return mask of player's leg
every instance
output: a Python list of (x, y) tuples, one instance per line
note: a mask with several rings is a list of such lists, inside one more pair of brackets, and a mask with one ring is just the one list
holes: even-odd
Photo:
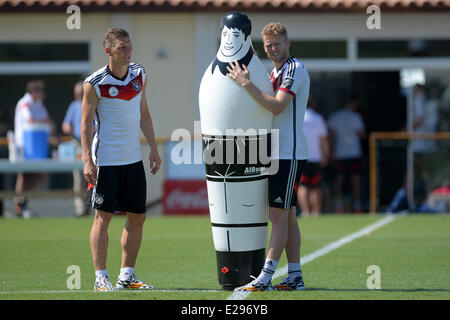
[(353, 212), (360, 213), (364, 210), (362, 208), (361, 197), (361, 189), (362, 187), (361, 182), (361, 178), (362, 160), (360, 159), (353, 159), (351, 163), (350, 169), (351, 175), (351, 179), (353, 195)]
[(354, 173), (352, 173), (351, 178), (352, 182), (353, 200), (353, 212), (360, 213), (362, 212), (361, 197), (361, 177), (358, 171)]
[(342, 213), (343, 211), (343, 200), (342, 196), (343, 190), (343, 186), (345, 178), (344, 174), (340, 172), (336, 172), (334, 188), (335, 204), (335, 209), (337, 213)]
[(22, 194), (24, 190), (24, 174), (22, 173), (18, 173), (17, 175), (15, 189), (16, 194)]
[(99, 210), (95, 210), (95, 214), (93, 223), (90, 234), (90, 240), (92, 256), (95, 270), (102, 270), (106, 269), (106, 265), (108, 242), (108, 228), (112, 217), (112, 213)]
[(143, 227), (146, 217), (145, 213), (143, 214), (132, 213), (128, 212), (127, 215), (127, 220), (124, 227), (121, 240), (122, 250), (122, 260), (120, 273), (116, 285), (116, 289), (136, 289), (145, 290), (154, 289), (154, 287), (139, 280), (135, 274), (134, 270), (142, 239)]
[(94, 220), (90, 235), (91, 251), (95, 270), (96, 278), (94, 289), (96, 291), (111, 291), (116, 289), (110, 282), (106, 267), (108, 244), (108, 228), (114, 211), (118, 187), (118, 175), (117, 168), (113, 166), (102, 166), (98, 168), (97, 183), (93, 190), (92, 201), (92, 205), (95, 210)]
[(301, 265), (300, 260), (301, 238), (301, 234), (296, 215), (296, 208), (292, 207), (289, 212), (288, 217), (288, 236), (285, 249), (288, 262), (288, 277), (283, 278), (281, 282), (274, 286), (279, 290), (304, 290), (305, 287), (302, 275)]
[(272, 226), (272, 230), (269, 243), (268, 249), (267, 258), (278, 261), (279, 260), (284, 249), (288, 238), (288, 210), (278, 208), (270, 207), (270, 219)]
[(129, 267), (134, 268), (138, 253), (141, 245), (143, 228), (144, 223), (146, 216), (145, 214), (138, 214), (127, 212), (127, 220), (124, 227), (122, 234), (121, 240), (122, 252), (122, 260), (121, 267), (124, 268)]
[(302, 212), (301, 217), (308, 217), (312, 212), (313, 207), (311, 201), (311, 190), (313, 186), (316, 173), (318, 167), (316, 163), (312, 162), (307, 162), (304, 166), (300, 180), (298, 184), (297, 198), (298, 198), (296, 205), (300, 206), (301, 212)]
[(322, 196), (321, 191), (319, 186), (314, 186), (316, 187), (311, 188), (309, 195), (309, 200), (311, 204), (311, 210), (312, 214), (316, 217), (320, 214), (322, 206)]
[(301, 239), (301, 235), (296, 215), (296, 207), (289, 209), (288, 218), (288, 235), (285, 247), (288, 263), (290, 262), (294, 263), (300, 261), (300, 253)]
[(298, 190), (297, 194), (298, 204), (301, 209), (301, 213), (302, 217), (308, 217), (310, 213), (309, 198), (309, 193), (308, 187), (302, 184), (300, 184)]
[(24, 188), (24, 174), (22, 173), (18, 173), (17, 176), (16, 180), (15, 191), (16, 195), (14, 199), (14, 212), (19, 216), (21, 216), (26, 208), (27, 204), (27, 198), (23, 196)]
[(123, 174), (126, 178), (121, 182), (120, 191), (124, 196), (119, 203), (119, 209), (127, 212), (127, 219), (123, 230), (121, 239), (122, 251), (122, 260), (120, 273), (116, 285), (116, 289), (138, 289), (143, 290), (154, 289), (154, 287), (139, 280), (135, 274), (135, 266), (142, 240), (143, 230), (144, 223), (146, 219), (146, 186), (145, 173), (142, 162), (125, 166)]
[(108, 242), (108, 228), (113, 214), (115, 210), (115, 202), (118, 186), (118, 174), (116, 168), (112, 166), (101, 166), (98, 170), (97, 184), (94, 188), (92, 199), (95, 211), (94, 220), (90, 236), (92, 256), (94, 264), (95, 270), (106, 270), (106, 262)]
[[(282, 253), (286, 246), (288, 240), (289, 222), (289, 213), (293, 204), (295, 209), (296, 200), (295, 183), (300, 180), (299, 171), (298, 167), (299, 163), (297, 160), (280, 160), (278, 173), (274, 176), (269, 178), (269, 190), (270, 220), (272, 224), (272, 230), (270, 238), (267, 256), (263, 269), (258, 277), (263, 284), (271, 286), (271, 280), (280, 259)], [(300, 162), (301, 167), (304, 164)]]
[[(305, 290), (300, 261), (301, 234), (296, 215), (296, 205), (295, 201), (291, 200), (289, 211), (287, 213), (287, 224), (288, 228), (287, 239), (285, 249), (288, 262), (288, 277), (283, 278), (281, 282), (274, 286), (279, 290)], [(297, 161), (297, 171), (295, 177), (295, 181), (300, 181), (301, 179), (302, 173), (306, 160), (304, 161)]]
[(96, 279), (94, 287), (94, 290), (99, 291), (110, 291), (115, 289), (110, 282), (106, 268), (107, 253), (108, 247), (108, 228), (112, 217), (112, 213), (99, 210), (95, 210), (94, 222), (93, 223), (90, 234), (90, 240), (92, 257), (96, 275)]
[(129, 267), (134, 268), (137, 257), (142, 240), (143, 226), (146, 219), (146, 184), (145, 173), (142, 161), (121, 167), (121, 178), (119, 189), (119, 193), (123, 196), (118, 199), (118, 210), (127, 211), (127, 219), (122, 234), (121, 242), (122, 248), (122, 261), (121, 268)]

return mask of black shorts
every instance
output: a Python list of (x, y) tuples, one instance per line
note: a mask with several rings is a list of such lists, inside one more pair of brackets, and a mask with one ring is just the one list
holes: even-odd
[(322, 169), (319, 163), (315, 162), (307, 162), (304, 167), (304, 169), (300, 180), (300, 184), (309, 187), (317, 187), (322, 179), (323, 176)]
[(361, 173), (362, 171), (362, 160), (359, 158), (350, 158), (352, 159), (337, 160), (332, 163), (332, 167), (335, 171), (335, 172), (344, 174)]
[(145, 172), (142, 161), (131, 164), (115, 166), (100, 166), (98, 170), (97, 184), (94, 188), (91, 200), (92, 208), (112, 213), (118, 211), (122, 211), (134, 213), (146, 213), (146, 181)]
[(269, 206), (284, 209), (289, 209), (297, 204), (296, 190), (305, 164), (307, 160), (283, 160), (279, 160), (279, 168), (277, 173), (269, 176)]

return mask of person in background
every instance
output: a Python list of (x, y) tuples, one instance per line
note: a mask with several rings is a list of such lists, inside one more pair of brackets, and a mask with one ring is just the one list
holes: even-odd
[[(45, 86), (43, 81), (39, 80), (34, 80), (27, 83), (25, 95), (18, 101), (15, 111), (15, 119), (14, 123), (15, 129), (14, 140), (16, 151), (16, 158), (21, 161), (24, 156), (24, 127), (28, 124), (44, 123), (49, 125), (52, 131), (54, 131), (54, 124), (49, 115), (43, 101), (45, 97)], [(26, 218), (30, 218), (32, 213), (27, 204), (27, 199), (24, 195), (24, 192), (34, 190), (46, 182), (48, 175), (45, 173), (18, 173), (15, 188), (16, 196), (14, 199), (14, 210), (17, 215)]]
[(304, 131), (307, 139), (309, 152), (309, 157), (304, 169), (298, 188), (297, 195), (298, 203), (301, 207), (302, 217), (307, 217), (311, 213), (317, 217), (320, 213), (322, 209), (322, 192), (320, 186), (323, 174), (323, 169), (327, 166), (329, 159), (329, 151), (328, 132), (325, 120), (317, 111), (318, 107), (317, 100), (310, 94), (308, 102), (308, 108), (306, 109), (304, 123)]
[[(437, 131), (439, 116), (439, 103), (440, 91), (438, 83), (431, 82), (425, 86), (417, 84), (413, 87), (413, 133), (433, 134)], [(415, 180), (414, 193), (418, 200), (426, 198), (428, 192), (431, 187), (431, 172), (430, 168), (433, 164), (432, 160), (437, 147), (435, 140), (415, 139), (412, 146), (414, 154), (414, 170)]]
[[(83, 94), (83, 82), (79, 81), (74, 86), (74, 99), (69, 106), (62, 124), (62, 130), (64, 134), (72, 136), (72, 142), (76, 150), (81, 148), (81, 105)], [(74, 200), (75, 212), (75, 216), (82, 216), (89, 215), (89, 209), (86, 203), (84, 194), (87, 187), (87, 183), (83, 176), (82, 172), (78, 170), (73, 170), (73, 190), (75, 194)]]
[(335, 210), (340, 213), (343, 212), (343, 187), (346, 177), (351, 179), (353, 202), (353, 212), (362, 212), (361, 195), (362, 150), (361, 140), (365, 138), (366, 133), (364, 123), (360, 114), (355, 111), (358, 110), (360, 103), (359, 99), (355, 94), (351, 94), (349, 102), (341, 109), (330, 115), (328, 122), (332, 153), (332, 165), (335, 175), (334, 187), (335, 199)]

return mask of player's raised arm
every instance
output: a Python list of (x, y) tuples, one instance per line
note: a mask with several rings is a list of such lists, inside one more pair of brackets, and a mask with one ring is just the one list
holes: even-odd
[(244, 88), (260, 105), (269, 111), (276, 115), (280, 114), (289, 104), (292, 100), (293, 96), (281, 90), (274, 96), (269, 95), (265, 94), (254, 85), (250, 80), (250, 75), (247, 67), (243, 64), (243, 70), (240, 66), (238, 62), (230, 63), (230, 66), (226, 66), (229, 73), (226, 75)]
[(81, 135), (81, 140), (84, 156), (84, 169), (83, 173), (87, 181), (92, 184), (95, 185), (97, 177), (97, 170), (92, 158), (91, 148), (92, 144), (92, 125), (96, 108), (98, 103), (98, 98), (94, 88), (91, 83), (87, 82), (84, 85), (84, 91), (82, 103)]

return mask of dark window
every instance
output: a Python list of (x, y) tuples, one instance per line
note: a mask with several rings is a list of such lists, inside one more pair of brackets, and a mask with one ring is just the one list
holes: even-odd
[[(295, 57), (301, 59), (325, 59), (329, 58), (334, 59), (347, 57), (347, 49), (345, 40), (325, 40), (321, 41), (315, 40), (308, 41), (304, 40), (300, 41), (294, 40), (296, 41), (291, 41), (290, 54)], [(260, 58), (266, 58), (266, 54), (263, 47), (263, 43), (260, 39), (259, 41), (253, 41), (253, 45), (257, 53)]]
[(413, 40), (390, 40), (374, 41), (372, 40), (368, 41), (364, 40), (358, 41), (358, 54), (359, 58), (397, 58), (420, 57), (450, 57), (450, 40), (424, 40), (417, 39)]
[(0, 62), (23, 62), (46, 61), (85, 61), (89, 60), (89, 48), (88, 43), (0, 43)]

